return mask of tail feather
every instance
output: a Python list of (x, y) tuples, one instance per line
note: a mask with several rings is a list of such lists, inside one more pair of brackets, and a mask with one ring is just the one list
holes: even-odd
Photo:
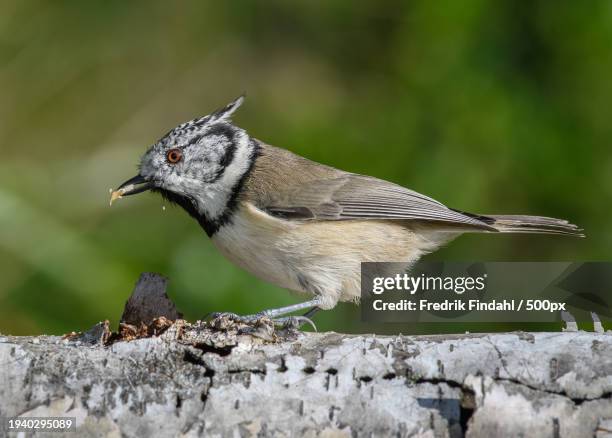
[(570, 235), (580, 237), (585, 237), (582, 229), (566, 220), (540, 216), (516, 215), (478, 215), (462, 212), (464, 214), (477, 219), (493, 227), (503, 233), (538, 233), (551, 234)]

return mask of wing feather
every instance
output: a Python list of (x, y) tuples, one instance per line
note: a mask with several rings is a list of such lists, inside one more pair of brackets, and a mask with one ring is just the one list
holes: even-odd
[(392, 183), (372, 177), (353, 174), (345, 174), (339, 177), (311, 181), (302, 183), (297, 188), (276, 190), (274, 196), (268, 199), (268, 205), (261, 206), (270, 214), (290, 220), (339, 220), (372, 219), (430, 221), (443, 222), (458, 225), (463, 225), (495, 231), (493, 227), (480, 220), (449, 208), (434, 199)]

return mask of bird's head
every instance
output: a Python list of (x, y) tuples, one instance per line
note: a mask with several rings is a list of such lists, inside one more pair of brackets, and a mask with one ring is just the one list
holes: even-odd
[(139, 167), (139, 174), (123, 183), (112, 195), (111, 200), (149, 190), (159, 192), (166, 198), (180, 205), (198, 219), (207, 232), (220, 225), (232, 207), (242, 181), (252, 165), (257, 151), (256, 142), (250, 138), (246, 132), (231, 123), (231, 115), (243, 104), (244, 97), (242, 96), (223, 108), (209, 115), (186, 122), (173, 129), (147, 150), (141, 159)]

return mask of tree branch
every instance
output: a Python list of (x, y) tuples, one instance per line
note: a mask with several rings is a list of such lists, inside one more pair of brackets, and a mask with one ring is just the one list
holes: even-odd
[[(202, 435), (327, 436), (493, 436), (603, 436), (612, 429), (612, 336), (608, 333), (567, 332), (557, 333), (522, 333), (384, 337), (369, 335), (355, 336), (332, 333), (307, 333), (288, 338), (288, 333), (275, 332), (266, 320), (247, 328), (225, 319), (211, 324), (169, 320), (167, 315), (149, 322), (127, 318), (121, 329), (113, 335), (104, 322), (85, 334), (73, 334), (64, 338), (53, 336), (27, 337), (0, 336), (0, 416), (76, 416), (79, 436), (198, 436)], [(176, 311), (173, 306), (165, 307), (168, 312)]]

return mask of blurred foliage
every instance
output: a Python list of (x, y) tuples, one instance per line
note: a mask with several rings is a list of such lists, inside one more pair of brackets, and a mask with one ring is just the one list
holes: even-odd
[[(140, 271), (157, 271), (171, 277), (170, 293), (190, 319), (221, 309), (245, 313), (292, 303), (298, 299), (241, 271), (219, 255), (195, 222), (177, 208), (162, 209), (162, 199), (151, 194), (127, 199), (108, 208), (108, 190), (132, 175), (141, 153), (174, 125), (214, 110), (246, 90), (249, 97), (234, 120), (257, 138), (342, 169), (393, 180), (463, 210), (486, 213), (529, 213), (567, 218), (586, 228), (587, 239), (528, 236), (467, 235), (430, 257), (448, 260), (609, 260), (612, 235), (608, 227), (612, 211), (612, 168), (610, 108), (612, 95), (612, 1), (529, 1), (305, 1), (165, 2), (161, 1), (62, 1), (2, 1), (0, 19), (0, 226), (0, 332), (16, 334), (59, 333), (86, 328), (107, 317), (115, 323)], [(391, 326), (377, 329), (360, 323), (358, 307), (346, 304), (316, 317), (320, 330), (413, 332), (440, 331), (440, 327)]]

